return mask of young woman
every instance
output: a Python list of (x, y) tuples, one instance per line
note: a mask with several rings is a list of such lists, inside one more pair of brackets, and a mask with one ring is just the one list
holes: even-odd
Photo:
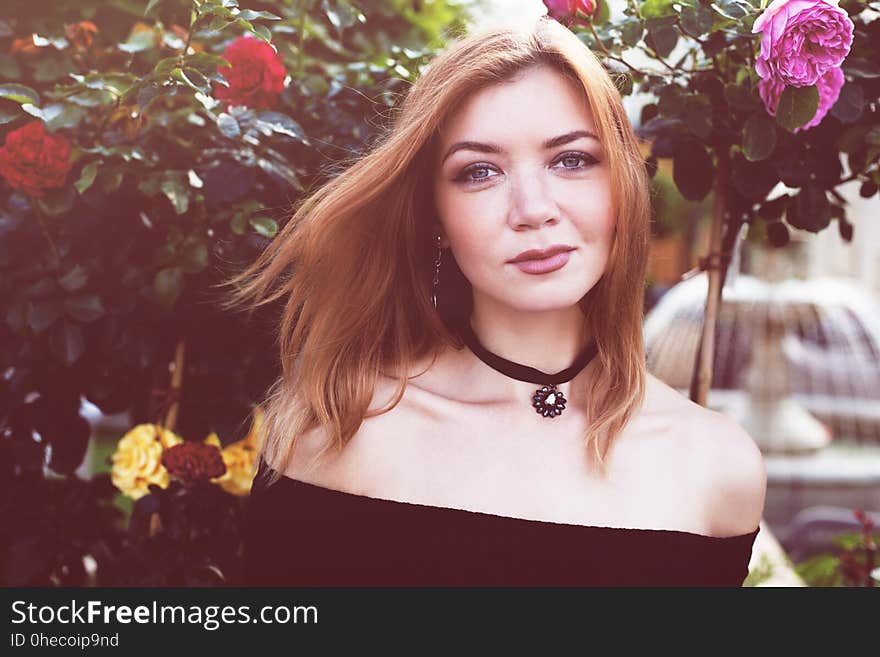
[(642, 336), (643, 299), (650, 217), (649, 177), (615, 84), (595, 57), (569, 30), (543, 17), (529, 33), (496, 28), (459, 39), (438, 56), (411, 88), (391, 129), (375, 148), (305, 200), (256, 263), (239, 277), (231, 306), (286, 300), (280, 334), (283, 375), (269, 393), (260, 435), (262, 464), (251, 498), (245, 548), (250, 585), (742, 585), (762, 514), (766, 483), (762, 455), (749, 436), (728, 416), (699, 407), (646, 372)]

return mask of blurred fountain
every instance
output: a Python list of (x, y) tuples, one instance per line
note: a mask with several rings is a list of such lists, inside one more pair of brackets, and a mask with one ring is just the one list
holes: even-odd
[[(880, 308), (867, 293), (848, 280), (828, 279), (806, 281), (788, 279), (784, 261), (768, 258), (763, 273), (765, 280), (741, 273), (727, 280), (718, 319), (713, 381), (708, 406), (730, 413), (745, 427), (762, 449), (769, 453), (793, 453), (814, 451), (827, 445), (833, 436), (880, 444)], [(644, 326), (648, 368), (656, 377), (687, 394), (700, 335), (707, 283), (704, 272), (676, 285), (666, 293), (648, 315)]]

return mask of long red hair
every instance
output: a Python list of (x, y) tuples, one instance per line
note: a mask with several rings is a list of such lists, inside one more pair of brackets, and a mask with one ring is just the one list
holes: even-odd
[(531, 31), (496, 28), (458, 38), (434, 59), (410, 89), (387, 131), (370, 151), (300, 202), (278, 234), (254, 263), (225, 283), (234, 289), (222, 304), (227, 309), (246, 307), (250, 310), (282, 298), (285, 303), (279, 329), (282, 374), (261, 401), (265, 412), (259, 435), (260, 455), (271, 469), (267, 483), (273, 483), (284, 470), (299, 436), (321, 424), (330, 445), (342, 450), (366, 418), (390, 410), (402, 399), (408, 376), (401, 374), (394, 399), (385, 407), (367, 414), (379, 372), (408, 373), (414, 363), (446, 346), (463, 347), (455, 326), (470, 313), (470, 286), (451, 258), (444, 265), (438, 310), (431, 303), (436, 215), (432, 194), (433, 160), (439, 127), (469, 94), (537, 65), (551, 65), (583, 90), (610, 165), (615, 219), (615, 235), (606, 272), (579, 303), (598, 346), (597, 373), (583, 389), (570, 392), (585, 399), (591, 423), (584, 439), (604, 467), (606, 450), (644, 400), (646, 376), (642, 327), (650, 216), (650, 181), (634, 134), (613, 79), (589, 49), (574, 34), (554, 21), (542, 16)]

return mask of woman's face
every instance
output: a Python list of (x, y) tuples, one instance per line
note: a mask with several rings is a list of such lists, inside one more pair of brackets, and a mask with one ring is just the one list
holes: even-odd
[[(514, 81), (493, 85), (474, 93), (450, 118), (440, 134), (434, 189), (444, 246), (449, 246), (462, 272), (473, 287), (475, 306), (483, 301), (526, 311), (556, 310), (576, 304), (600, 279), (609, 257), (614, 227), (609, 170), (597, 133), (590, 110), (573, 84), (550, 67), (533, 67)], [(543, 250), (560, 244), (572, 250), (550, 262), (514, 264), (510, 261), (526, 250)]]

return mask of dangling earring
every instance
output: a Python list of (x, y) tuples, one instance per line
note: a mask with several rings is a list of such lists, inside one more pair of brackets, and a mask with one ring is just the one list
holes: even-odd
[(439, 281), (439, 275), (442, 255), (441, 240), (441, 236), (437, 235), (436, 237), (437, 249), (437, 253), (434, 265), (433, 288), (432, 296), (431, 297), (434, 308), (437, 309), (437, 297)]

